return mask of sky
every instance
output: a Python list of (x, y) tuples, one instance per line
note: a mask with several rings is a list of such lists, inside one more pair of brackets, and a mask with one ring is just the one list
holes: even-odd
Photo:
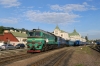
[(99, 28), (100, 22), (100, 0), (0, 0), (0, 26), (11, 27), (17, 28), (19, 29), (24, 28), (30, 30), (39, 28), (46, 31), (53, 32), (54, 28), (55, 30), (56, 25), (58, 25), (60, 29), (65, 31), (69, 33), (73, 32), (74, 29), (76, 29), (76, 30), (80, 35), (84, 37), (84, 36), (88, 36), (89, 39), (100, 39), (100, 26)]

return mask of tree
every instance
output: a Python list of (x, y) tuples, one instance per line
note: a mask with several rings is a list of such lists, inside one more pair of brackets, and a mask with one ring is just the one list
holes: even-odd
[(87, 36), (85, 36), (86, 41), (88, 42), (89, 41)]
[(30, 33), (28, 32), (30, 31), (26, 30), (26, 34)]
[(20, 29), (23, 31), (25, 31), (25, 28)]
[(0, 26), (0, 34), (3, 34), (4, 30), (4, 27), (2, 26)]

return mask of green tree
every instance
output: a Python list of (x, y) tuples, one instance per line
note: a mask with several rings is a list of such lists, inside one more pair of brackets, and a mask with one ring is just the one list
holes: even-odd
[(4, 27), (2, 26), (0, 26), (0, 34), (3, 34), (4, 30)]
[(26, 30), (26, 34), (30, 33), (28, 32), (30, 31)]
[(89, 41), (87, 36), (85, 36), (86, 41), (88, 42)]
[(26, 31), (25, 28), (22, 28), (21, 31)]

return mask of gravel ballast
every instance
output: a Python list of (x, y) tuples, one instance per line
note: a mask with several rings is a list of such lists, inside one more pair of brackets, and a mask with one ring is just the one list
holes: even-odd
[(67, 63), (66, 66), (100, 66), (100, 53), (86, 46), (80, 46), (78, 47), (66, 47), (61, 49), (57, 49), (49, 52), (47, 53), (42, 54), (37, 56), (34, 56), (34, 57), (23, 60), (18, 61), (7, 65), (5, 66), (26, 66), (32, 63), (44, 58), (50, 56), (48, 55), (53, 54), (60, 51), (70, 49), (74, 49), (74, 51)]
[(50, 55), (58, 52), (63, 50), (67, 50), (66, 46), (65, 48), (59, 49), (54, 50), (47, 53), (42, 54), (37, 56), (26, 59), (15, 62), (7, 65), (5, 66), (26, 66), (32, 63), (44, 58)]

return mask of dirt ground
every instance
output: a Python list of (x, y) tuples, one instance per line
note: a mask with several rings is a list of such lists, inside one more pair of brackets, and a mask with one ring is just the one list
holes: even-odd
[(75, 51), (72, 55), (67, 64), (67, 66), (100, 66), (100, 53), (86, 46), (79, 46), (81, 47), (77, 47), (76, 46)]
[[(68, 50), (70, 48), (74, 49), (75, 51), (73, 53), (70, 57), (65, 66), (100, 66), (100, 53), (86, 46), (79, 46), (79, 47), (67, 47)], [(44, 54), (43, 57), (42, 57), (42, 55), (31, 58), (31, 59), (29, 58), (29, 59), (21, 60), (21, 61), (18, 61), (11, 64), (9, 64), (5, 66), (27, 66), (27, 64), (29, 64), (29, 62), (32, 63), (33, 61), (36, 61), (36, 59), (38, 60), (39, 59), (45, 57), (46, 55), (49, 55), (49, 53)], [(56, 53), (53, 51), (51, 53), (53, 53), (53, 52)], [(58, 49), (57, 51), (59, 51)], [(45, 56), (44, 56), (45, 55)], [(41, 57), (40, 57), (41, 56)], [(30, 61), (31, 61), (31, 62)]]

